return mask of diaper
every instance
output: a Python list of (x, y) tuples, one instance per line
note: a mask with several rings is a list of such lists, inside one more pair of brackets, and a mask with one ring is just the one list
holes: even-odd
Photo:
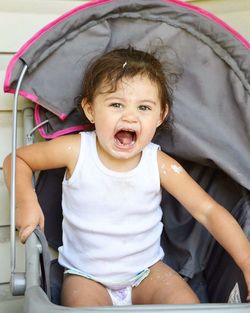
[(108, 288), (106, 288), (111, 298), (112, 302), (113, 305), (115, 306), (132, 305), (132, 287), (130, 286), (129, 286), (116, 290)]
[(80, 271), (76, 269), (66, 269), (64, 273), (65, 274), (71, 274), (81, 276), (95, 281), (100, 283), (105, 286), (111, 298), (112, 302), (114, 306), (129, 305), (133, 304), (132, 303), (132, 287), (136, 287), (149, 275), (150, 271), (148, 268), (147, 268), (137, 274), (133, 277), (129, 279), (122, 281), (112, 281), (108, 279), (102, 280), (98, 279), (98, 278), (83, 271)]

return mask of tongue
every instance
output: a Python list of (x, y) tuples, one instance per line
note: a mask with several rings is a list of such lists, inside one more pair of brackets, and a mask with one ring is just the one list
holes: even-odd
[(133, 133), (128, 131), (122, 131), (124, 130), (120, 131), (116, 134), (116, 138), (118, 139), (121, 144), (126, 145), (131, 144), (133, 140)]

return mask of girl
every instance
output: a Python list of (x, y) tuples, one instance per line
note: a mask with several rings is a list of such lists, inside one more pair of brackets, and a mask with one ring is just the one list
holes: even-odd
[[(248, 286), (250, 301), (250, 244), (240, 227), (231, 215), (204, 191), (200, 187), (173, 158), (162, 152), (156, 144), (150, 143), (156, 131), (164, 122), (171, 112), (171, 92), (161, 64), (155, 57), (147, 53), (130, 48), (114, 50), (103, 55), (90, 66), (85, 75), (81, 107), (89, 120), (95, 126), (95, 131), (61, 137), (51, 141), (38, 143), (18, 149), (17, 154), (17, 180), (16, 185), (17, 195), (16, 221), (22, 243), (38, 224), (43, 229), (44, 217), (31, 183), (32, 171), (63, 167), (67, 168), (63, 184), (63, 245), (59, 249), (59, 263), (66, 268), (61, 299), (64, 306), (81, 306), (163, 303), (199, 303), (198, 298), (182, 278), (162, 261), (163, 251), (160, 245), (160, 238), (162, 230), (161, 191), (161, 187), (165, 189), (177, 199), (200, 223), (204, 225), (225, 249), (229, 252), (243, 272)], [(4, 162), (6, 182), (10, 186), (10, 155)]]

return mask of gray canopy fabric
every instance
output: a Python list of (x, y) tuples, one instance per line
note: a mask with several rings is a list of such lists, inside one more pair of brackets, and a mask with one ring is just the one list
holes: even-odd
[[(163, 149), (181, 161), (198, 182), (211, 194), (231, 211), (240, 206), (242, 199), (241, 189), (250, 190), (250, 61), (249, 44), (239, 35), (204, 11), (178, 1), (144, 0), (104, 0), (81, 6), (60, 18), (43, 29), (21, 48), (10, 64), (6, 75), (5, 92), (13, 92), (24, 64), (28, 64), (28, 72), (24, 77), (21, 94), (39, 104), (39, 120), (49, 119), (49, 123), (43, 128), (44, 138), (50, 138), (74, 130), (79, 130), (83, 128), (82, 120), (75, 108), (77, 97), (81, 96), (82, 80), (86, 67), (94, 57), (115, 47), (126, 47), (130, 44), (136, 48), (149, 51), (159, 44), (161, 45), (160, 60), (165, 61), (166, 57), (178, 63), (182, 74), (174, 88), (174, 126), (171, 134), (165, 129), (156, 139)], [(167, 237), (166, 245), (175, 257), (174, 266), (184, 275), (191, 277), (204, 269), (214, 244), (211, 238), (201, 226), (196, 224), (187, 212), (166, 193), (163, 199), (164, 219)], [(184, 230), (177, 225), (187, 225)]]
[[(236, 36), (207, 16), (201, 15), (199, 11), (195, 11), (177, 1), (141, 0), (133, 0), (127, 1), (117, 0), (115, 1), (102, 1), (88, 7), (83, 6), (74, 10), (36, 35), (30, 43), (20, 50), (8, 73), (9, 79), (4, 87), (6, 91), (14, 89), (24, 63), (28, 65), (28, 72), (22, 84), (23, 94), (33, 95), (37, 103), (60, 118), (54, 118), (52, 124), (54, 131), (63, 127), (67, 130), (71, 125), (71, 120), (66, 118), (70, 114), (78, 116), (72, 122), (82, 125), (78, 113), (74, 113), (77, 96), (81, 95), (82, 78), (86, 67), (93, 57), (115, 47), (122, 47), (132, 45), (140, 49), (147, 49), (158, 44), (169, 46), (176, 56), (176, 60), (183, 68), (183, 74), (175, 89), (174, 114), (175, 118), (174, 139), (175, 145), (170, 152), (185, 159), (220, 167), (242, 185), (250, 189), (250, 161), (250, 125), (249, 121), (250, 111), (250, 54), (245, 42), (239, 40)], [(165, 138), (169, 134), (164, 134), (162, 143), (165, 148)], [(48, 125), (45, 133), (50, 131), (50, 125)], [(60, 125), (60, 119), (66, 120)]]

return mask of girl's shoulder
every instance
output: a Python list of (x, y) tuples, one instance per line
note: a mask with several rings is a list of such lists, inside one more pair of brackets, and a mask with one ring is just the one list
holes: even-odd
[(74, 152), (78, 154), (79, 152), (80, 147), (81, 143), (81, 134), (79, 133), (75, 134), (71, 134), (62, 136), (57, 138), (56, 141), (57, 141), (56, 145), (64, 154), (66, 151), (70, 151), (72, 153)]
[(58, 158), (63, 160), (62, 162), (67, 168), (67, 170), (69, 174), (70, 175), (73, 171), (77, 162), (80, 153), (81, 141), (81, 135), (79, 134), (72, 134), (68, 135), (65, 135), (52, 140), (51, 143), (54, 147), (54, 148), (57, 152)]
[(21, 147), (17, 149), (17, 157), (22, 160), (27, 164), (28, 164), (33, 171), (38, 170), (42, 170), (52, 168), (68, 167), (72, 167), (78, 157), (79, 152), (80, 148), (80, 135), (69, 135), (63, 136), (47, 141), (41, 141), (34, 144)]
[(160, 150), (159, 150), (157, 155), (158, 163), (159, 170), (160, 176), (165, 176), (168, 174), (169, 174), (168, 176), (171, 176), (171, 174), (180, 174), (184, 172), (185, 171), (181, 164), (172, 157), (166, 153)]
[(165, 152), (159, 149), (157, 155), (159, 164), (163, 163), (167, 163), (167, 164), (175, 162), (178, 163), (174, 158)]
[(74, 146), (78, 146), (80, 145), (81, 137), (80, 133), (76, 133), (78, 134), (73, 134), (65, 135), (55, 138), (50, 141), (49, 141), (52, 145), (60, 147), (65, 148), (65, 146), (68, 146), (70, 150), (70, 146), (72, 148)]

